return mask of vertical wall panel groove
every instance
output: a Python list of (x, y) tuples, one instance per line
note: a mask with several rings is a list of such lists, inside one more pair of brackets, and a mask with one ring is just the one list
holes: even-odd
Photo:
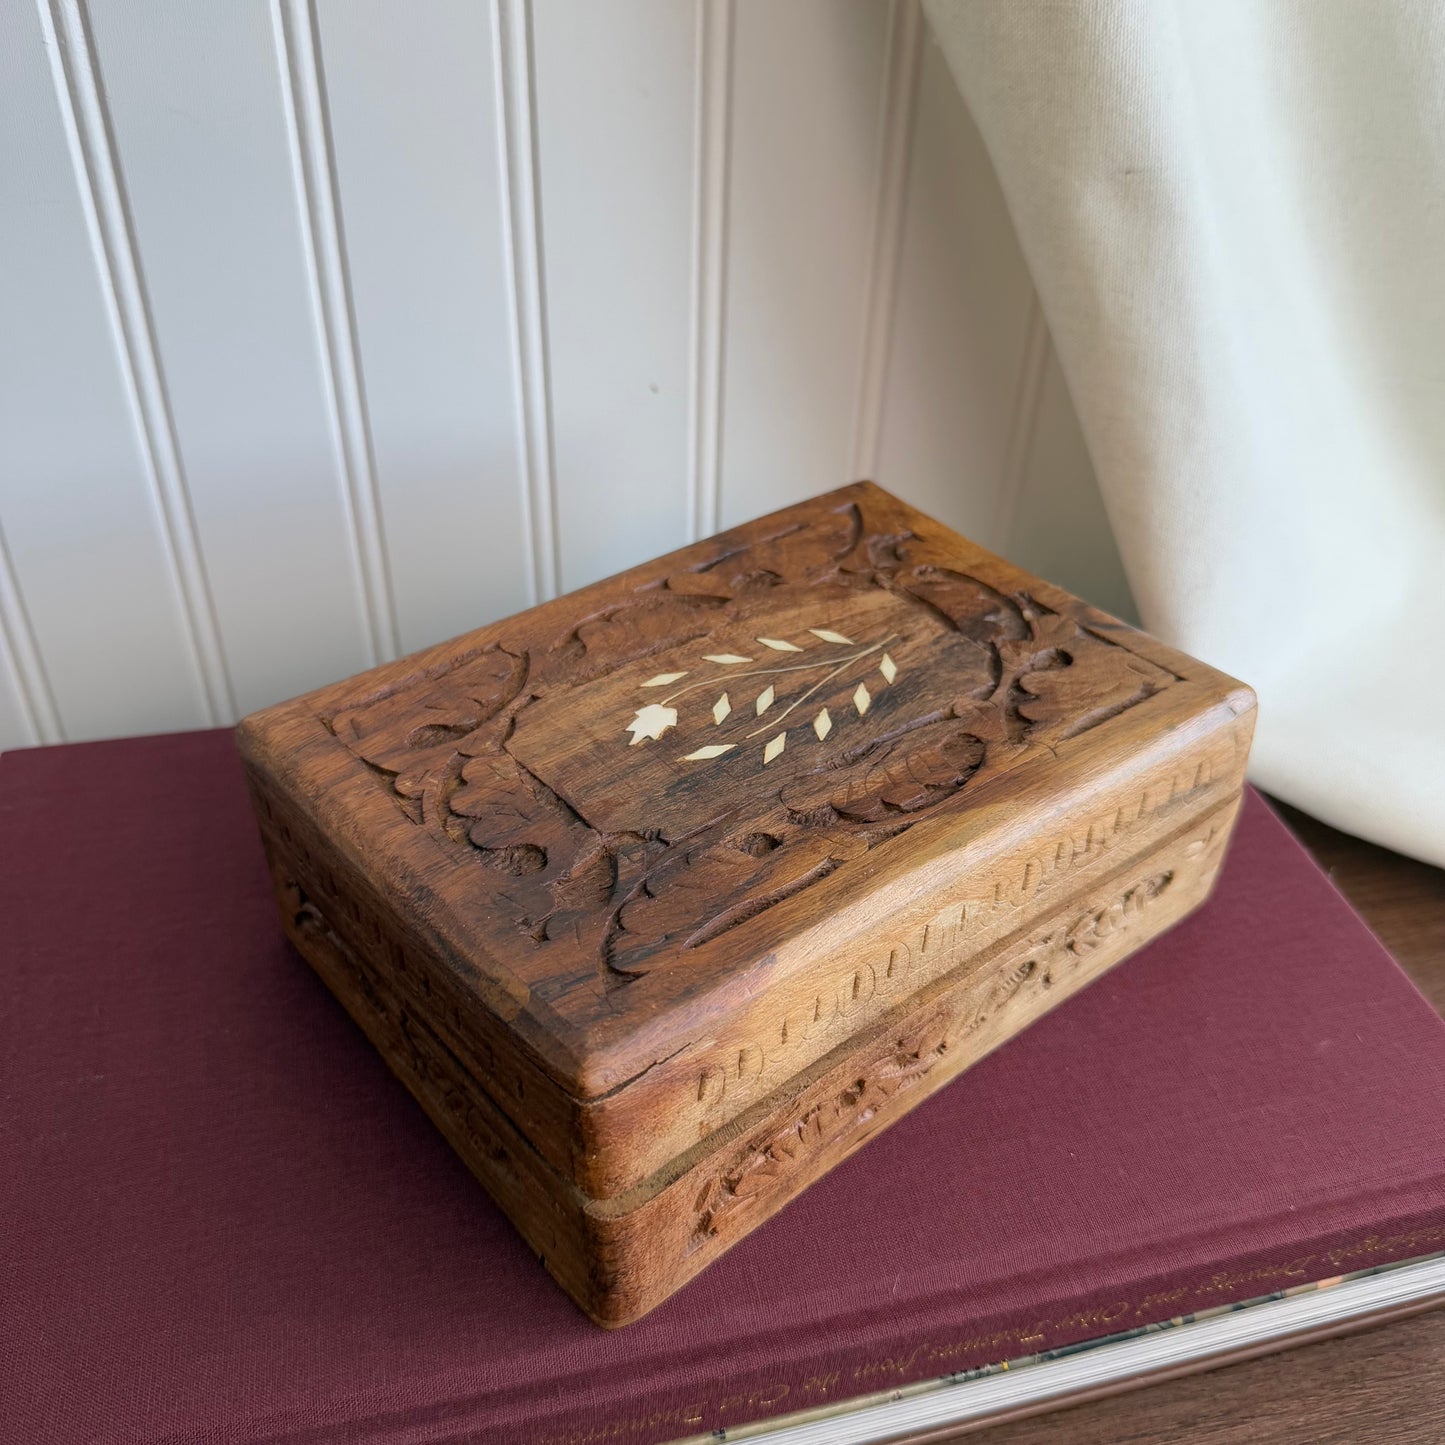
[(131, 225), (102, 88), (96, 74), (86, 14), (79, 0), (37, 0), (53, 77), (111, 325), (144, 463), (183, 614), (185, 631), (206, 712), (212, 724), (235, 719), (236, 707), (199, 544)]
[(226, 7), (167, 0), (39, 0), (0, 11), (0, 92), (15, 145), (0, 168), (0, 299), (16, 319), (0, 340), (0, 398), (16, 460), (0, 474), (0, 733), (17, 743), (199, 725), (290, 695), (795, 499), (864, 475), (1096, 600), (1126, 611), (1127, 593), (1069, 398), (987, 154), (915, 0), (619, 0), (600, 8), (565, 0), (278, 0)]
[(334, 443), (344, 486), (363, 627), (374, 663), (397, 656), (400, 651), (399, 629), (387, 555), (364, 388), (360, 368), (349, 274), (337, 195), (337, 182), (312, 0), (274, 0), (273, 18), (292, 159), (315, 321), (319, 335)]
[(1020, 500), (1027, 478), (1034, 434), (1037, 428), (1044, 375), (1050, 348), (1050, 338), (1037, 293), (1031, 290), (1026, 314), (1024, 347), (1010, 423), (1004, 468), (997, 495), (990, 542), (994, 549), (1005, 555), (1013, 542)]
[(0, 533), (0, 642), (3, 646), (4, 662), (13, 679), (13, 687), (32, 743), (56, 743), (66, 739), (36, 640), (15, 576), (4, 538)]
[(730, 129), (721, 519), (726, 526), (851, 480), (861, 335), (878, 175), (878, 145), (891, 17), (889, 7), (874, 0), (736, 0), (732, 41), (733, 100)]
[(530, 547), (524, 530), (522, 442), (515, 417), (516, 366), (512, 336), (512, 293), (506, 260), (492, 10), (471, 0), (427, 0), (425, 25), (396, 0), (313, 0), (329, 141), (335, 165), (339, 218), (389, 578), (404, 653), (526, 606)]
[(671, 0), (609, 0), (605, 5), (577, 5), (574, 0), (530, 0), (535, 148), (542, 161), (535, 174), (541, 228), (547, 374), (561, 588), (573, 588), (678, 546), (689, 538), (692, 337), (698, 20), (695, 5)]
[(512, 319), (517, 378), (518, 427), (524, 460), (524, 503), (531, 562), (530, 584), (534, 602), (556, 595), (560, 580), (555, 483), (538, 184), (530, 8), (526, 0), (494, 0), (495, 45), (498, 70), (497, 85), (508, 260), (513, 299)]
[(689, 491), (689, 532), (694, 539), (712, 534), (719, 528), (724, 363), (725, 359), (726, 280), (732, 73), (733, 0), (697, 0), (696, 106), (694, 126), (694, 187), (690, 403), (691, 483)]
[(877, 186), (872, 220), (851, 456), (854, 478), (874, 479), (879, 467), (879, 444), (906, 206), (913, 124), (921, 65), (923, 26), (919, 0), (893, 0), (887, 51), (885, 88), (880, 113)]

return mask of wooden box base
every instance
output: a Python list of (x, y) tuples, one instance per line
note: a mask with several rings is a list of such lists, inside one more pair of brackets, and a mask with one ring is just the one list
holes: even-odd
[(291, 940), (568, 1293), (597, 1324), (614, 1328), (642, 1316), (840, 1161), (1003, 1042), (1203, 903), (1213, 885), (1239, 805), (1237, 798), (1185, 822), (1164, 843), (1128, 859), (1092, 888), (945, 975), (861, 1036), (838, 1045), (810, 1068), (636, 1188), (609, 1200), (589, 1198), (547, 1164), (491, 1099), (484, 1084), (390, 984), (363, 938), (347, 942), (285, 869), (275, 836), (266, 838), (278, 903)]
[(863, 484), (784, 511), (520, 615), (246, 719), (238, 733), (285, 930), (569, 1294), (597, 1323), (616, 1327), (644, 1314), (885, 1126), (1202, 901), (1216, 874), (1241, 793), (1255, 706), (1249, 689), (1000, 561), (875, 488)]

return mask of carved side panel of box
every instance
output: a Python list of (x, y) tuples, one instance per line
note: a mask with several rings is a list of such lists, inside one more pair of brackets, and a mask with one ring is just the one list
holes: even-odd
[(567, 1292), (598, 1323), (614, 1328), (644, 1314), (841, 1160), (1026, 1025), (1195, 908), (1209, 893), (1239, 804), (1237, 799), (1186, 825), (1147, 857), (1135, 859), (1043, 920), (942, 977), (867, 1032), (841, 1044), (798, 1077), (689, 1151), (660, 1177), (610, 1200), (589, 1200), (553, 1170), (499, 1109), (473, 1071), (398, 994), (380, 970), (367, 964), (275, 860), (273, 875), (291, 938)]
[[(1016, 787), (997, 806), (1003, 829), (1015, 831), (1013, 842), (995, 846), (992, 833), (973, 860), (966, 844), (933, 876), (922, 868), (910, 882), (913, 894), (890, 912), (871, 908), (866, 895), (819, 925), (808, 947), (826, 930), (837, 964), (832, 972), (796, 991), (777, 987), (769, 1004), (735, 1019), (709, 1019), (704, 1044), (661, 1062), (596, 1106), (584, 1104), (579, 1111), (591, 1163), (586, 1192), (602, 1196), (624, 1191), (761, 1099), (770, 1098), (815, 1059), (864, 1030), (940, 978), (955, 977), (976, 958), (1092, 890), (1138, 859), (1146, 859), (1181, 830), (1239, 799), (1250, 719), (1214, 722), (1195, 716), (1186, 718), (1198, 733), (1186, 750), (1167, 725), (1128, 754), (1100, 757), (1085, 786), (1050, 798)], [(1014, 830), (1012, 820), (1033, 806), (1048, 819), (1035, 829)]]

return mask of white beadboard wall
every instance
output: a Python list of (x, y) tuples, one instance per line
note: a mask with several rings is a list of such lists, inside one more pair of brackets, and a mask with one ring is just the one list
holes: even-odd
[(739, 520), (865, 475), (1112, 610), (1129, 611), (1128, 593), (1065, 385), (985, 152), (912, 0), (380, 0), (0, 0), (0, 746), (209, 725), (512, 611)]

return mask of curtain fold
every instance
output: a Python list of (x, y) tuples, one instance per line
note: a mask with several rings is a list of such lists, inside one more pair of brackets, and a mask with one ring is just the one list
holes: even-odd
[(1396, 0), (1127, 0), (1058, 4), (1035, 0), (924, 0), (935, 34), (994, 161), (1074, 399), (1141, 616), (1150, 631), (1253, 684), (1261, 699), (1252, 775), (1261, 785), (1337, 826), (1445, 866), (1445, 6)]

